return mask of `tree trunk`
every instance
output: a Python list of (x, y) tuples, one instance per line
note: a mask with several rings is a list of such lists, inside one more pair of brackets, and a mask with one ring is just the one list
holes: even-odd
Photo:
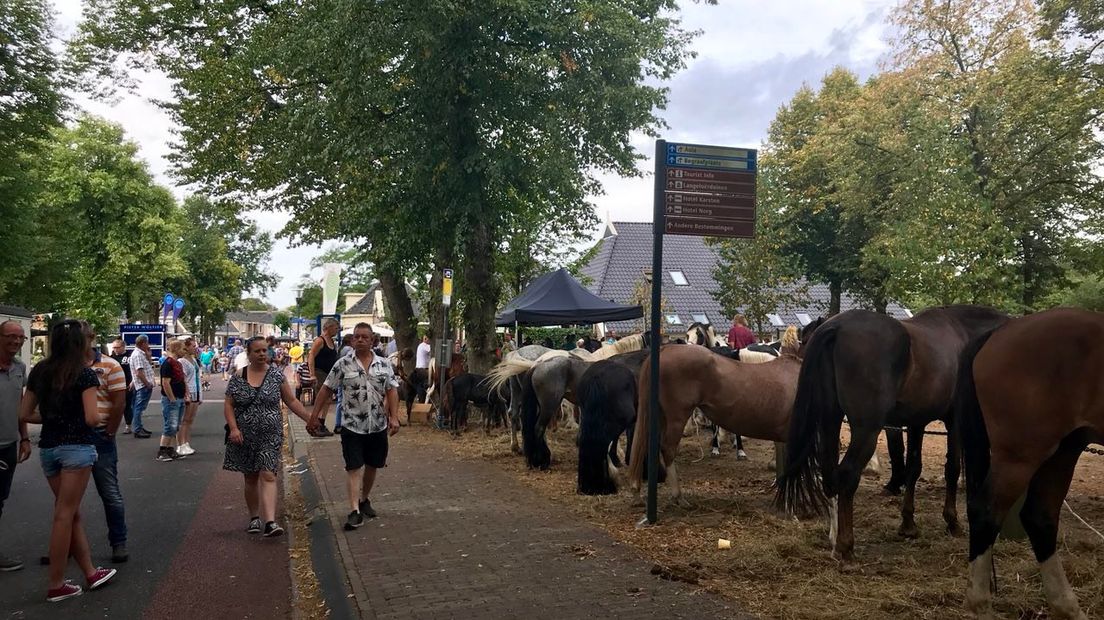
[[(414, 315), (413, 306), (404, 281), (400, 274), (394, 272), (380, 265), (378, 275), (383, 294), (386, 311), (394, 332), (394, 336), (399, 350), (409, 349), (413, 351), (417, 345), (417, 319)], [(415, 359), (411, 357), (408, 361), (409, 368), (404, 369), (412, 374)]]
[(494, 276), (491, 261), (486, 258), (494, 255), (493, 235), (489, 225), (484, 219), (476, 219), (465, 243), (464, 278), (464, 323), (466, 338), (468, 371), (484, 375), (496, 362), (495, 352), (497, 344), (494, 319), (496, 313), (500, 287)]
[(842, 292), (842, 283), (838, 281), (829, 281), (830, 299), (829, 316), (833, 316), (840, 313)]

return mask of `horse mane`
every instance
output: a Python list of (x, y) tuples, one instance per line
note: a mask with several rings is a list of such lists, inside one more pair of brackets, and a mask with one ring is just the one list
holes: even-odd
[(625, 337), (618, 341), (609, 345), (605, 345), (600, 349), (590, 354), (590, 361), (597, 361), (604, 360), (619, 354), (642, 350), (645, 346), (645, 339), (643, 334), (634, 334)]

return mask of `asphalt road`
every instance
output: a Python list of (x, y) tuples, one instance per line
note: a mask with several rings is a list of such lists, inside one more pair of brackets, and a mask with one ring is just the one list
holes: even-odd
[[(176, 462), (155, 461), (159, 433), (148, 439), (118, 435), (120, 484), (126, 506), (130, 560), (125, 564), (112, 565), (103, 508), (91, 480), (82, 504), (85, 528), (91, 545), (94, 565), (119, 568), (119, 574), (105, 588), (55, 604), (45, 602), (47, 568), (38, 563), (47, 550), (53, 499), (39, 464), (37, 450), (16, 470), (12, 490), (0, 522), (0, 553), (24, 560), (26, 567), (20, 571), (0, 574), (0, 618), (40, 618), (243, 617), (272, 617), (288, 608), (290, 597), (286, 539), (261, 539), (244, 533), (248, 518), (241, 493), (241, 476), (221, 471), (223, 454), (222, 383), (216, 381), (199, 411), (191, 443), (198, 453)], [(160, 429), (160, 402), (152, 402), (143, 419), (150, 430)], [(83, 586), (83, 577), (71, 561), (66, 576)], [(263, 615), (249, 612), (253, 596), (264, 609)], [(233, 586), (249, 582), (247, 592)]]

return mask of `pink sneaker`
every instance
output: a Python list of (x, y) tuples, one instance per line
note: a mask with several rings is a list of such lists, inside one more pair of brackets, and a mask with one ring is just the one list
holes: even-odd
[(116, 575), (117, 571), (116, 569), (106, 569), (99, 566), (93, 573), (89, 575), (87, 579), (88, 583), (88, 589), (93, 590), (97, 589), (105, 584)]
[(83, 591), (81, 587), (66, 581), (63, 585), (57, 588), (48, 589), (47, 598), (47, 602), (58, 602), (70, 598), (81, 595)]

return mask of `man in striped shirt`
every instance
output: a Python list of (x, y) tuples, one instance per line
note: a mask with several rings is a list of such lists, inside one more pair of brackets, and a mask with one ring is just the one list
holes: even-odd
[(142, 424), (142, 416), (148, 405), (156, 382), (154, 378), (153, 369), (149, 357), (150, 347), (147, 335), (143, 334), (138, 336), (135, 342), (135, 347), (129, 358), (129, 364), (132, 374), (132, 384), (134, 391), (132, 406), (133, 437), (141, 439), (148, 438), (152, 435)]
[(112, 561), (118, 563), (127, 561), (127, 532), (123, 499), (119, 487), (117, 467), (118, 455), (115, 436), (122, 421), (127, 389), (124, 371), (119, 362), (102, 353), (95, 343), (96, 336), (90, 324), (84, 323), (88, 340), (91, 344), (88, 354), (89, 363), (99, 379), (99, 386), (97, 390), (97, 405), (101, 418), (107, 421), (95, 429), (97, 457), (92, 473), (98, 493), (103, 503), (108, 529), (109, 542), (112, 548)]

